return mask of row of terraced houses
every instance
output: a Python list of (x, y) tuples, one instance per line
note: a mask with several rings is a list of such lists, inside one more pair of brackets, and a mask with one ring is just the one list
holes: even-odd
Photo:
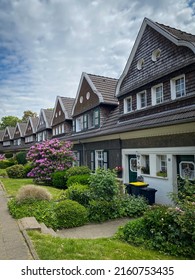
[(19, 123), (14, 127), (8, 127), (0, 133), (0, 152), (16, 152), (29, 149), (34, 143), (57, 137), (62, 140), (68, 140), (72, 141), (78, 165), (88, 165), (93, 171), (98, 167), (111, 168), (122, 167), (122, 177), (124, 184), (135, 180), (140, 175), (144, 176), (144, 181), (157, 190), (156, 197), (156, 203), (170, 203), (168, 192), (177, 191), (177, 177), (195, 179), (195, 36), (177, 29), (157, 23), (145, 18), (140, 29), (122, 75), (117, 79), (84, 73), (82, 73), (77, 93), (75, 98), (57, 96), (55, 105), (53, 110), (41, 109), (38, 118), (30, 117), (27, 123)]

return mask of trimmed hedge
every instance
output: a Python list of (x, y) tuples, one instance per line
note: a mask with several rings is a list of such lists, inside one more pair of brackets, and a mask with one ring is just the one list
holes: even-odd
[(75, 175), (68, 178), (67, 182), (67, 186), (68, 188), (74, 184), (76, 183), (84, 185), (88, 185), (89, 183), (89, 179), (90, 175), (88, 174), (85, 174), (81, 175)]
[(79, 175), (90, 174), (91, 172), (91, 170), (86, 166), (75, 166), (70, 168), (69, 168), (66, 173), (67, 178), (69, 178), (71, 176)]
[(65, 200), (58, 203), (55, 209), (56, 216), (58, 223), (58, 228), (67, 228), (79, 226), (83, 225), (88, 222), (88, 212), (86, 208), (78, 203), (78, 202), (70, 200)]
[(87, 206), (89, 205), (89, 202), (91, 198), (91, 195), (89, 187), (86, 185), (84, 185), (76, 183), (76, 184), (73, 185), (69, 187), (66, 191), (67, 198), (72, 200), (76, 201), (82, 205)]
[(57, 188), (61, 189), (65, 189), (67, 188), (66, 185), (66, 180), (67, 182), (66, 175), (66, 171), (57, 171), (53, 173), (51, 177), (52, 177), (52, 185)]
[(10, 167), (6, 168), (7, 173), (9, 178), (24, 178), (25, 173), (24, 168), (24, 166), (20, 164), (16, 165), (14, 165)]

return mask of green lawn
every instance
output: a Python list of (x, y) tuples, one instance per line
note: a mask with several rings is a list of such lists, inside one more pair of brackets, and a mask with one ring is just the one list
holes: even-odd
[[(15, 197), (19, 189), (23, 186), (31, 184), (35, 184), (33, 183), (33, 179), (17, 179), (5, 178), (1, 178), (0, 180), (3, 184), (8, 196)], [(62, 190), (58, 189), (48, 186), (40, 186), (47, 189), (52, 195), (53, 199), (57, 199), (61, 191)]]
[(147, 250), (140, 247), (135, 247), (123, 242), (113, 238), (87, 239), (69, 239), (51, 236), (42, 234), (36, 231), (29, 231), (28, 233), (33, 243), (35, 248), (38, 255), (41, 260), (175, 260), (179, 258), (171, 256), (162, 254), (155, 251)]

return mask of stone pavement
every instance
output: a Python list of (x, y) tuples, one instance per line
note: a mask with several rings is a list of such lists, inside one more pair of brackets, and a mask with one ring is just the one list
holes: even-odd
[(7, 206), (7, 200), (5, 192), (0, 183), (0, 260), (29, 260), (33, 259), (28, 247), (22, 234), (15, 219), (13, 219), (9, 213)]

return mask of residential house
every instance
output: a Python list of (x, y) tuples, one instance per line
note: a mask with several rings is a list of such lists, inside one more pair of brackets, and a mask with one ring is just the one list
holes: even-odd
[(13, 143), (13, 139), (15, 128), (16, 127), (12, 127), (8, 126), (10, 127), (6, 127), (2, 139), (3, 152), (12, 152), (13, 148), (12, 147)]
[(13, 139), (13, 150), (14, 152), (17, 151), (24, 149), (24, 143), (25, 145), (24, 139), (27, 123), (23, 122), (18, 122), (16, 125), (14, 132)]
[(51, 120), (52, 122), (53, 110), (51, 109), (41, 109), (40, 111), (38, 125), (37, 124), (36, 135), (36, 142), (40, 142), (51, 139), (52, 135)]
[(52, 121), (51, 119), (52, 134), (53, 138), (58, 138), (70, 136), (70, 135), (72, 131), (72, 118), (71, 114), (73, 105), (75, 100), (74, 98), (57, 96), (54, 109), (53, 112)]
[(25, 147), (28, 149), (31, 146), (36, 142), (36, 137), (37, 127), (39, 120), (39, 118), (37, 117), (29, 117), (29, 118), (27, 122), (25, 133), (25, 145), (26, 143)]
[(98, 137), (102, 132), (102, 130), (110, 114), (118, 105), (118, 101), (114, 95), (117, 82), (117, 79), (84, 73), (82, 73), (74, 105), (72, 110), (73, 126), (73, 132), (70, 138), (74, 144), (74, 148), (77, 159), (77, 165), (81, 164), (88, 165), (93, 170), (98, 167), (111, 168), (121, 164), (120, 141), (119, 139), (109, 139), (108, 134), (105, 138), (99, 139)]
[(124, 168), (123, 177), (123, 182), (135, 181), (138, 175), (142, 175), (145, 181), (152, 187), (157, 188), (156, 203), (169, 203), (171, 199), (166, 195), (170, 192), (177, 191), (177, 174), (182, 178), (188, 177), (191, 181), (195, 179), (195, 80), (195, 36), (162, 24), (157, 23), (145, 18), (141, 27), (124, 70), (118, 82), (116, 90), (116, 96), (119, 101), (119, 119), (113, 130), (120, 133), (121, 141), (122, 163)]
[(3, 137), (5, 133), (5, 132), (4, 128), (3, 130), (0, 130), (0, 151), (2, 154), (3, 150)]

